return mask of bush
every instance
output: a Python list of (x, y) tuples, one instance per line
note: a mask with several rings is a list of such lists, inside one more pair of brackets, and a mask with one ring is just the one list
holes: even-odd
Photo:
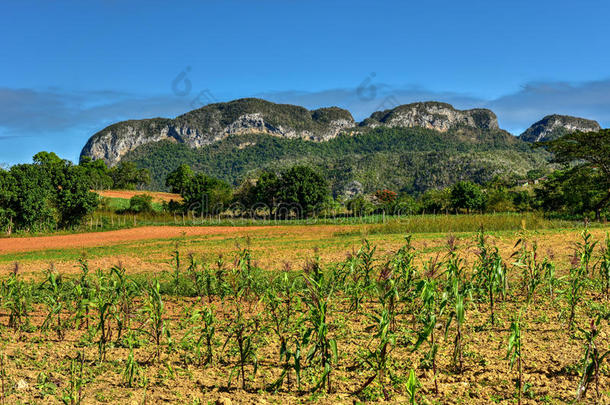
[(128, 211), (132, 213), (150, 213), (154, 212), (152, 204), (152, 196), (145, 194), (140, 194), (134, 196), (130, 198)]

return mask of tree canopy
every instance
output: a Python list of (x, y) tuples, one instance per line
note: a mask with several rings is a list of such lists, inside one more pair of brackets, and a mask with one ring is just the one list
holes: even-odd
[[(554, 182), (549, 183), (549, 187), (544, 194), (547, 202), (547, 208), (556, 207), (557, 203), (556, 197), (564, 195), (564, 205), (568, 205), (573, 210), (581, 212), (589, 210), (595, 212), (596, 219), (600, 218), (601, 211), (607, 208), (610, 203), (610, 129), (605, 129), (598, 132), (577, 132), (568, 134), (554, 141), (540, 143), (553, 153), (553, 161), (564, 165), (567, 169), (553, 177)], [(569, 195), (578, 196), (576, 200), (569, 198)]]

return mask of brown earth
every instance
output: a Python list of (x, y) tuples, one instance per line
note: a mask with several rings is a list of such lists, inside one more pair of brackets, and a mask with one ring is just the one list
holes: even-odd
[(144, 194), (149, 195), (153, 197), (153, 201), (160, 202), (168, 202), (172, 200), (179, 201), (183, 200), (179, 194), (159, 192), (144, 191), (132, 190), (101, 190), (99, 191), (94, 191), (98, 194), (103, 197), (129, 199), (134, 196)]
[(237, 234), (249, 231), (255, 231), (264, 227), (185, 227), (163, 226), (150, 226), (112, 231), (50, 236), (6, 238), (0, 239), (0, 254), (41, 250), (69, 248), (80, 248), (101, 246), (133, 241), (168, 238), (173, 238), (183, 236)]

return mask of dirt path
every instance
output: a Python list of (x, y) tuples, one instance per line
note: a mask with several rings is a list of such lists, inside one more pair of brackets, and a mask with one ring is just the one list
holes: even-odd
[(8, 238), (0, 238), (0, 254), (41, 250), (69, 248), (80, 248), (102, 246), (140, 240), (161, 239), (183, 236), (236, 234), (266, 229), (276, 231), (284, 231), (288, 228), (294, 230), (299, 227), (267, 227), (259, 226), (237, 227), (226, 226), (210, 227), (150, 226), (112, 231), (51, 236)]

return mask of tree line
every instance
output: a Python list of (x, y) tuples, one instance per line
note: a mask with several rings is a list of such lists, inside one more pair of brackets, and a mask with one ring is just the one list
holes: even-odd
[(149, 182), (148, 171), (137, 168), (134, 163), (128, 162), (123, 163), (110, 170), (102, 160), (85, 159), (78, 165), (59, 157), (55, 153), (42, 151), (33, 157), (33, 163), (15, 165), (6, 170), (0, 169), (0, 228), (9, 235), (16, 230), (31, 232), (49, 231), (61, 228), (67, 229), (78, 225), (99, 206), (99, 196), (91, 190), (116, 188), (121, 189), (133, 189)]
[[(428, 190), (418, 194), (381, 188), (373, 193), (356, 192), (352, 195), (333, 195), (328, 177), (323, 173), (307, 165), (298, 164), (283, 169), (259, 171), (257, 176), (248, 178), (235, 188), (225, 181), (194, 170), (186, 164), (181, 165), (167, 175), (165, 185), (173, 192), (181, 195), (182, 201), (173, 201), (165, 206), (165, 210), (203, 216), (218, 215), (230, 210), (232, 215), (253, 215), (281, 219), (336, 215), (360, 216), (374, 214), (398, 215), (484, 212), (531, 211), (537, 210), (549, 215), (561, 215), (569, 218), (586, 217), (600, 219), (608, 216), (610, 203), (610, 130), (602, 130), (596, 133), (576, 133), (567, 135), (557, 140), (536, 145), (551, 152), (558, 169), (547, 174), (543, 172), (530, 173), (530, 179), (518, 182), (514, 179), (498, 176), (483, 184), (467, 181), (460, 181), (448, 187)], [(41, 152), (33, 157), (33, 163), (15, 165), (6, 170), (0, 169), (0, 229), (9, 234), (16, 230), (29, 231), (45, 231), (77, 226), (99, 206), (99, 196), (91, 190), (114, 189), (144, 189), (151, 180), (149, 172), (129, 160), (109, 169), (103, 161), (83, 158), (77, 166), (51, 152)], [(131, 212), (150, 211), (151, 200), (135, 197)]]

